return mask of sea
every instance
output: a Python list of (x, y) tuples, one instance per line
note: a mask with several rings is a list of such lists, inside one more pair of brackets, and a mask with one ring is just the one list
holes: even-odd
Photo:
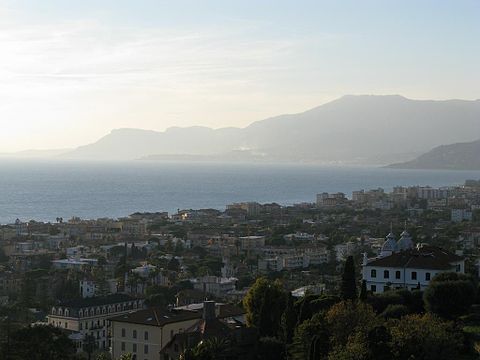
[(293, 164), (288, 165), (221, 163), (176, 163), (145, 161), (106, 162), (56, 161), (14, 159), (0, 159), (0, 224), (13, 223), (17, 218), (21, 220), (54, 221), (58, 216), (66, 220), (74, 216), (84, 219), (94, 219), (103, 217), (118, 218), (139, 211), (167, 211), (172, 214), (180, 209), (216, 208), (222, 210), (229, 203), (246, 201), (271, 202), (287, 205), (304, 202), (314, 202), (317, 192), (343, 192), (350, 197), (353, 190), (382, 188), (388, 191), (398, 185), (429, 185), (434, 187), (464, 184), (465, 179), (480, 179), (480, 171), (412, 170), (403, 170), (369, 166), (336, 166)]

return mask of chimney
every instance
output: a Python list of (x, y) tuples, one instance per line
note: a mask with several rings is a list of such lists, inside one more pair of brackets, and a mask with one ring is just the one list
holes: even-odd
[(212, 320), (216, 318), (215, 305), (215, 301), (204, 301), (203, 308), (203, 318), (205, 321)]

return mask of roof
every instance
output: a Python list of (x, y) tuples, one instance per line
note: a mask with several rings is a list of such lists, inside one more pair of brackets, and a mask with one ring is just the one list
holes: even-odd
[(59, 304), (59, 306), (77, 308), (106, 305), (119, 303), (136, 300), (138, 299), (125, 294), (112, 294), (107, 296), (97, 297), (92, 297), (88, 298), (76, 299), (68, 301), (64, 301)]
[[(170, 310), (158, 307), (154, 307), (125, 314), (110, 318), (111, 321), (157, 326), (163, 326), (166, 324), (181, 321), (197, 319), (201, 319), (203, 312), (203, 303), (198, 306), (175, 308)], [(246, 314), (244, 310), (238, 307), (228, 304), (217, 304), (219, 308), (218, 319), (222, 319), (239, 316)]]
[(189, 320), (200, 319), (202, 316), (201, 312), (186, 310), (177, 310), (175, 309), (169, 310), (157, 307), (152, 307), (152, 308), (141, 310), (118, 316), (108, 319), (112, 321), (157, 326), (164, 326), (165, 324)]
[(456, 255), (446, 250), (437, 247), (429, 246), (423, 246), (404, 251), (398, 252), (388, 256), (369, 260), (366, 266), (377, 267), (409, 268), (443, 270), (447, 270), (452, 268), (452, 263), (464, 260), (464, 258)]

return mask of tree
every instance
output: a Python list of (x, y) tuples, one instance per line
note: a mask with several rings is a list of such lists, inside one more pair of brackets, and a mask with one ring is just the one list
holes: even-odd
[(370, 305), (359, 302), (360, 303), (354, 303), (351, 301), (344, 301), (332, 306), (326, 315), (326, 320), (332, 335), (331, 338), (333, 344), (339, 346), (346, 346), (349, 337), (357, 332), (359, 332), (365, 335), (376, 326), (380, 324), (380, 320), (377, 318), (375, 313)]
[(243, 304), (246, 311), (247, 326), (259, 328), (258, 329), (261, 336), (276, 336), (280, 331), (280, 325), (281, 319), (285, 306), (286, 297), (280, 282), (278, 280), (274, 282), (268, 280), (262, 277), (257, 280), (247, 293), (243, 300)]
[(326, 355), (330, 349), (330, 333), (323, 313), (319, 312), (310, 319), (306, 320), (295, 328), (295, 333), (292, 345), (289, 350), (292, 359), (299, 360), (307, 359), (309, 356), (313, 341), (315, 341), (315, 354), (320, 354), (322, 357)]
[(285, 358), (285, 344), (280, 340), (274, 337), (264, 337), (259, 339), (259, 345), (257, 358), (260, 360), (280, 360)]
[(463, 274), (453, 273), (443, 273), (435, 277), (430, 283), (424, 293), (424, 301), (427, 310), (445, 318), (453, 318), (466, 312), (472, 304), (476, 295), (476, 288), (471, 278)]
[(101, 352), (103, 353), (99, 353), (95, 358), (95, 360), (111, 360), (111, 358), (110, 354), (106, 352)]
[(41, 360), (45, 359), (54, 360), (66, 360), (74, 358), (75, 351), (75, 347), (72, 341), (68, 338), (66, 334), (59, 329), (49, 325), (39, 325), (37, 326), (31, 326), (22, 328), (14, 332), (10, 336), (9, 351), (9, 355), (8, 359), (15, 360), (27, 359), (32, 360)]
[(353, 301), (357, 299), (357, 293), (355, 273), (355, 267), (354, 263), (353, 256), (349, 256), (346, 261), (344, 269), (342, 276), (341, 289), (341, 296), (343, 300), (351, 300)]
[(297, 316), (295, 312), (294, 305), (294, 299), (291, 293), (288, 293), (287, 296), (286, 306), (284, 311), (282, 315), (282, 320), (281, 325), (282, 323), (283, 337), (284, 341), (288, 344), (292, 341), (294, 333), (295, 325), (297, 321)]
[(365, 302), (367, 299), (367, 291), (366, 280), (363, 280), (361, 285), (361, 289), (359, 297), (360, 301)]
[(221, 338), (213, 337), (199, 343), (195, 348), (187, 350), (180, 358), (187, 360), (222, 360), (230, 358), (232, 350), (231, 342), (225, 338)]
[(125, 353), (120, 356), (119, 360), (132, 360), (134, 359), (132, 353)]
[(412, 359), (435, 360), (442, 360), (457, 359), (463, 340), (461, 334), (456, 331), (451, 323), (443, 321), (434, 315), (428, 313), (424, 315), (408, 315), (393, 323), (390, 329), (393, 359), (406, 360)]

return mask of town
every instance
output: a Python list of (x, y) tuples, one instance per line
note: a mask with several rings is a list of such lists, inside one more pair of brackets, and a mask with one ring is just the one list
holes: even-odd
[(189, 209), (170, 214), (163, 212), (138, 212), (119, 219), (104, 218), (93, 220), (57, 217), (54, 222), (20, 221), (0, 226), (0, 347), (2, 359), (23, 359), (26, 354), (45, 351), (53, 359), (382, 359), (408, 359), (414, 346), (419, 359), (475, 359), (480, 355), (480, 302), (477, 296), (480, 261), (480, 180), (466, 180), (462, 186), (435, 188), (424, 186), (395, 187), (390, 193), (380, 188), (354, 191), (351, 196), (341, 193), (318, 193), (314, 202), (285, 206), (274, 203), (247, 202), (228, 204), (225, 209)]

